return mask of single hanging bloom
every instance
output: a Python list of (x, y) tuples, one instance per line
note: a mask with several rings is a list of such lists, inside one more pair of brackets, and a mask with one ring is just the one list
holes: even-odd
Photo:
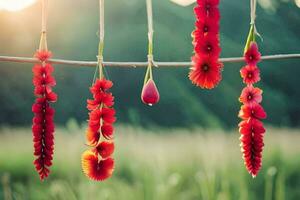
[(243, 67), (240, 71), (241, 77), (243, 78), (243, 82), (246, 84), (253, 84), (258, 82), (259, 80), (260, 82), (260, 71), (258, 67), (254, 65), (255, 66), (251, 65), (247, 65)]
[(160, 96), (157, 88), (155, 82), (151, 79), (149, 79), (143, 87), (141, 95), (141, 98), (143, 102), (144, 103), (151, 106), (159, 102)]
[(52, 91), (52, 87), (56, 84), (54, 77), (52, 75), (54, 68), (46, 61), (53, 55), (48, 51), (39, 51), (34, 55), (40, 60), (41, 64), (38, 64), (33, 67), (33, 73), (34, 94), (36, 98), (35, 102), (32, 107), (32, 111), (34, 114), (32, 129), (33, 136), (34, 150), (34, 155), (36, 158), (34, 162), (35, 167), (39, 174), (41, 180), (45, 179), (49, 175), (50, 171), (49, 168), (52, 164), (54, 147), (54, 130), (55, 128), (53, 120), (55, 111), (50, 105), (51, 102), (57, 102), (57, 95)]
[(242, 106), (238, 116), (243, 119), (246, 120), (250, 118), (263, 119), (264, 119), (268, 116), (267, 115), (263, 108), (260, 104), (256, 103), (255, 104), (249, 105), (244, 105)]
[(259, 51), (258, 52), (258, 47), (256, 43), (255, 42), (251, 42), (251, 43), (248, 50), (245, 52), (244, 57), (245, 61), (248, 65), (252, 65), (253, 66), (257, 65), (258, 61), (259, 63), (261, 59), (261, 55)]
[(239, 99), (241, 103), (248, 105), (252, 105), (256, 103), (261, 103), (262, 99), (262, 90), (256, 87), (251, 86), (253, 85), (247, 85), (242, 91), (241, 95)]
[(82, 161), (82, 167), (84, 174), (90, 178), (90, 179), (98, 181), (102, 181), (112, 176), (113, 170), (114, 172), (114, 160), (111, 158), (103, 159), (99, 160), (97, 151), (88, 150), (83, 153), (81, 163)]
[(192, 58), (193, 64), (193, 66), (189, 74), (189, 77), (193, 84), (194, 84), (202, 88), (211, 89), (215, 87), (220, 81), (222, 77), (221, 73), (222, 65), (222, 64), (218, 62), (217, 63), (215, 59), (208, 57), (202, 57), (195, 56)]

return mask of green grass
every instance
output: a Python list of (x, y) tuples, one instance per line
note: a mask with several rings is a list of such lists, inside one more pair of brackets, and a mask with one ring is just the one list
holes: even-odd
[(113, 177), (106, 182), (96, 182), (90, 181), (81, 173), (80, 160), (81, 153), (87, 148), (84, 144), (84, 130), (75, 128), (65, 129), (61, 128), (56, 131), (55, 156), (52, 172), (48, 180), (40, 182), (32, 164), (33, 158), (32, 153), (31, 130), (27, 129), (4, 128), (0, 129), (0, 198), (5, 200), (16, 199), (41, 200), (46, 199), (81, 200), (98, 199), (103, 200), (197, 200), (208, 200), (300, 200), (300, 135), (298, 130), (268, 128), (265, 140), (265, 145), (263, 167), (257, 178), (253, 179), (244, 168), (239, 147), (239, 136), (237, 132), (226, 133), (222, 131), (206, 131), (201, 129), (189, 130), (184, 129), (149, 131), (141, 129), (123, 126), (119, 126), (116, 130), (116, 150), (115, 155), (116, 165)]

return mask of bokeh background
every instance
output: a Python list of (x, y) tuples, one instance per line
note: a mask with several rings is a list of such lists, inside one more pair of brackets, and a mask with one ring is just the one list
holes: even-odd
[[(300, 199), (300, 92), (299, 87), (300, 59), (289, 60), (267, 61), (260, 63), (262, 74), (262, 80), (258, 85), (264, 90), (263, 105), (268, 113), (263, 168), (258, 177), (253, 180), (244, 168), (239, 147), (239, 134), (236, 127), (239, 120), (237, 116), (240, 105), (237, 99), (243, 86), (239, 73), (242, 63), (235, 64), (229, 63), (224, 65), (223, 80), (216, 89), (209, 91), (200, 89), (192, 85), (188, 79), (188, 68), (154, 68), (154, 75), (161, 97), (160, 103), (150, 108), (141, 103), (140, 96), (145, 69), (127, 68), (106, 68), (106, 75), (115, 83), (112, 91), (116, 99), (115, 107), (117, 111), (116, 146), (116, 167), (114, 177), (103, 183), (97, 183), (86, 180), (80, 169), (80, 155), (86, 148), (84, 144), (84, 132), (87, 117), (86, 100), (91, 96), (88, 89), (92, 82), (95, 68), (55, 65), (55, 75), (57, 82), (55, 89), (59, 96), (59, 100), (54, 106), (56, 110), (55, 120), (57, 125), (55, 158), (51, 176), (46, 182), (40, 182), (32, 164), (31, 128), (33, 93), (31, 64), (0, 63), (0, 199), (163, 199), (239, 199), (243, 200)], [(48, 45), (55, 58), (78, 60), (96, 60), (98, 41), (98, 1), (72, 0), (50, 0), (49, 5), (48, 30)], [(144, 0), (109, 0), (105, 6), (105, 44), (104, 57), (106, 61), (145, 61), (147, 53), (147, 27), (146, 6)], [(182, 7), (168, 0), (153, 0), (154, 24), (154, 59), (161, 61), (189, 61), (192, 53), (191, 34), (194, 24), (193, 5)], [(300, 53), (300, 0), (258, 0), (257, 27), (263, 38), (259, 43), (262, 54)], [(22, 10), (13, 12), (0, 10), (0, 55), (21, 56), (31, 57), (38, 47), (40, 34), (41, 16), (40, 1)], [(221, 0), (221, 35), (222, 57), (241, 56), (249, 27), (249, 1)]]

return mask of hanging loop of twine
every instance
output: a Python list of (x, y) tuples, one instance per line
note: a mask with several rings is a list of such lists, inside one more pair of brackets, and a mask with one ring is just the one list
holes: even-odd
[(47, 43), (47, 36), (46, 38), (47, 30), (47, 24), (48, 8), (48, 0), (42, 0), (42, 22), (41, 33), (41, 37), (39, 47), (39, 51), (46, 51), (48, 50)]
[(258, 32), (255, 24), (256, 16), (257, 0), (250, 0), (250, 16), (251, 22), (250, 20), (250, 25), (253, 25), (254, 30), (254, 34), (260, 37), (263, 42), (263, 39), (259, 32)]

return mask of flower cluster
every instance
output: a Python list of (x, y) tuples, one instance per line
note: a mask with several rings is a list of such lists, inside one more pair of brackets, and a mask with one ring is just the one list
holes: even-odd
[(114, 168), (114, 161), (111, 157), (114, 151), (113, 132), (114, 131), (113, 124), (116, 120), (115, 115), (115, 111), (112, 107), (114, 104), (114, 98), (112, 94), (108, 91), (113, 85), (111, 81), (102, 78), (101, 80), (97, 79), (93, 86), (89, 89), (93, 95), (93, 100), (87, 100), (87, 107), (90, 112), (89, 114), (88, 127), (86, 132), (86, 136), (87, 144), (92, 147), (92, 149), (85, 151), (82, 156), (82, 168), (87, 177), (94, 180), (99, 181), (105, 180), (111, 176), (113, 172)]
[(50, 174), (49, 168), (52, 164), (54, 147), (54, 130), (55, 128), (53, 120), (55, 110), (50, 106), (50, 102), (57, 102), (57, 95), (52, 91), (52, 87), (56, 85), (56, 82), (52, 74), (54, 70), (53, 66), (46, 61), (51, 57), (51, 53), (48, 51), (38, 51), (35, 56), (42, 63), (36, 64), (33, 68), (33, 75), (34, 94), (36, 98), (35, 102), (32, 107), (32, 112), (34, 113), (32, 129), (33, 135), (34, 151), (34, 155), (36, 158), (34, 161), (35, 168), (39, 174), (41, 180), (45, 179)]
[(196, 16), (195, 29), (192, 34), (193, 40), (194, 50), (194, 54), (192, 58), (193, 65), (189, 74), (189, 77), (192, 83), (202, 88), (211, 89), (215, 87), (222, 79), (222, 73), (223, 64), (219, 62), (219, 58), (221, 50), (219, 42), (219, 29), (220, 13), (218, 8), (219, 0), (197, 0), (197, 5), (194, 10)]
[(249, 173), (254, 177), (257, 175), (262, 165), (262, 153), (264, 144), (263, 139), (265, 131), (263, 123), (259, 120), (265, 119), (267, 117), (266, 113), (263, 108), (260, 104), (262, 100), (262, 90), (252, 85), (256, 83), (260, 80), (260, 71), (257, 66), (257, 64), (260, 60), (260, 54), (258, 50), (257, 44), (252, 41), (248, 49), (244, 54), (244, 58), (247, 65), (243, 67), (240, 71), (241, 77), (243, 78), (243, 82), (248, 85), (242, 90), (239, 100), (244, 105), (242, 105), (238, 116), (243, 120), (239, 125), (239, 131), (241, 135), (240, 139), (241, 143), (241, 148), (243, 155), (245, 165)]

